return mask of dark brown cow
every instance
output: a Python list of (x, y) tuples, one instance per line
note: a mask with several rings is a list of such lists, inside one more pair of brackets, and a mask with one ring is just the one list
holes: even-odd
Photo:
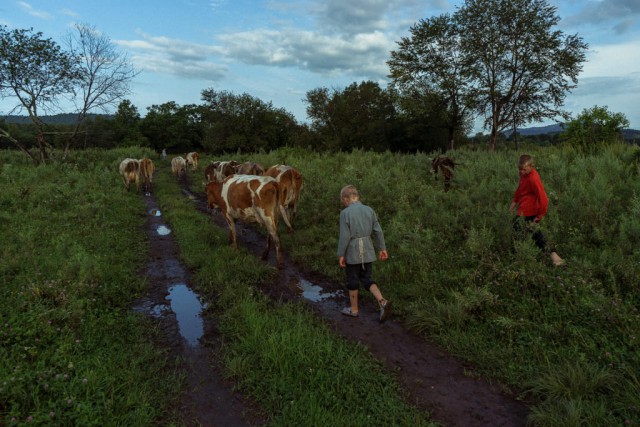
[(258, 175), (260, 176), (264, 174), (265, 170), (263, 166), (257, 163), (253, 162), (246, 162), (239, 164), (236, 168), (236, 173), (240, 174), (253, 175)]
[(280, 241), (277, 229), (278, 215), (277, 211), (278, 205), (279, 188), (275, 179), (270, 177), (247, 175), (233, 175), (228, 177), (222, 182), (213, 181), (207, 184), (206, 188), (208, 207), (212, 209), (218, 207), (229, 226), (229, 241), (233, 248), (237, 248), (235, 218), (248, 222), (255, 222), (266, 227), (268, 234), (266, 247), (262, 256), (266, 260), (273, 240), (276, 253), (276, 266), (280, 269), (283, 265), (283, 260), (280, 248)]
[(142, 185), (142, 191), (146, 194), (150, 194), (152, 190), (152, 183), (153, 175), (155, 168), (153, 163), (151, 159), (147, 158), (139, 159), (140, 169), (140, 178)]
[(280, 210), (289, 233), (293, 232), (293, 225), (295, 218), (300, 195), (303, 185), (303, 181), (301, 173), (293, 167), (285, 165), (274, 165), (267, 170), (264, 175), (274, 177), (280, 186)]
[(436, 181), (438, 174), (438, 170), (440, 170), (443, 176), (444, 181), (444, 185), (445, 191), (448, 191), (450, 187), (450, 182), (453, 176), (453, 170), (459, 163), (454, 162), (451, 158), (447, 157), (435, 157), (432, 162), (432, 166)]
[(138, 159), (126, 158), (120, 163), (119, 167), (119, 171), (123, 178), (125, 187), (128, 192), (131, 182), (135, 182), (136, 188), (136, 192), (140, 191), (139, 190), (139, 175), (140, 165)]

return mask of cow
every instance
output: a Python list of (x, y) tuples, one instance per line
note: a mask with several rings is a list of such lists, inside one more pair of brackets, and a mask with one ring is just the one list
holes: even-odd
[(172, 172), (176, 177), (180, 178), (184, 176), (185, 177), (186, 177), (187, 171), (186, 166), (186, 162), (184, 158), (180, 156), (176, 156), (178, 157), (174, 157), (171, 161)]
[(222, 182), (225, 178), (229, 176), (237, 173), (236, 169), (239, 164), (240, 163), (236, 161), (233, 160), (229, 161), (222, 161), (212, 162), (205, 170), (205, 177), (207, 178), (207, 182)]
[(142, 185), (142, 189), (144, 193), (150, 195), (152, 188), (152, 181), (153, 175), (155, 168), (154, 164), (152, 160), (148, 158), (144, 158), (139, 160), (140, 168), (140, 178)]
[(275, 179), (271, 177), (248, 175), (233, 175), (228, 177), (222, 182), (212, 181), (206, 185), (207, 203), (210, 209), (219, 208), (229, 227), (229, 242), (233, 248), (237, 249), (235, 218), (248, 222), (255, 222), (264, 226), (268, 233), (266, 247), (261, 258), (267, 259), (272, 241), (275, 247), (276, 257), (276, 266), (279, 270), (283, 265), (283, 260), (280, 248), (280, 241), (277, 228), (278, 222), (279, 186)]
[(243, 163), (236, 166), (236, 173), (240, 174), (253, 175), (263, 175), (265, 171), (264, 167), (258, 163), (248, 161)]
[(187, 166), (192, 168), (190, 169), (195, 170), (197, 170), (199, 155), (197, 152), (190, 152), (188, 153), (187, 153), (185, 158)]
[(459, 163), (454, 162), (450, 157), (437, 157), (432, 160), (432, 166), (433, 172), (435, 176), (435, 180), (437, 180), (438, 170), (440, 170), (442, 174), (444, 181), (444, 187), (445, 191), (448, 191), (450, 187), (450, 182), (453, 176), (453, 170)]
[(119, 166), (119, 172), (123, 177), (125, 188), (128, 192), (131, 182), (135, 182), (136, 188), (136, 192), (140, 191), (139, 190), (139, 173), (140, 165), (138, 159), (127, 158), (122, 160)]
[(281, 164), (272, 166), (265, 172), (264, 176), (269, 176), (275, 178), (279, 185), (280, 189), (280, 200), (279, 207), (284, 221), (287, 226), (288, 233), (293, 233), (293, 224), (297, 212), (297, 208), (301, 191), (303, 187), (303, 181), (301, 173), (293, 167)]

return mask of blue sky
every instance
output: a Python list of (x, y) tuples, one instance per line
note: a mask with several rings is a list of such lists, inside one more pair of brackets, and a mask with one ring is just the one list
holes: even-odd
[[(389, 52), (398, 48), (396, 43), (420, 19), (455, 11), (462, 1), (426, 0), (130, 0), (94, 1), (4, 0), (0, 6), (0, 23), (12, 28), (33, 28), (60, 43), (75, 23), (89, 24), (106, 35), (140, 72), (131, 85), (132, 92), (128, 97), (143, 116), (151, 105), (174, 101), (180, 105), (201, 103), (200, 94), (203, 89), (225, 90), (238, 94), (246, 93), (293, 113), (299, 121), (307, 120), (304, 99), (307, 91), (320, 87), (342, 89), (354, 82), (373, 80), (385, 87), (387, 82)], [(566, 97), (565, 108), (575, 115), (595, 105), (608, 107), (610, 111), (624, 113), (634, 129), (640, 129), (640, 0), (549, 0), (561, 19), (559, 27), (565, 34), (579, 34), (590, 46), (576, 89)], [(8, 114), (15, 104), (15, 98), (0, 99), (0, 114)]]

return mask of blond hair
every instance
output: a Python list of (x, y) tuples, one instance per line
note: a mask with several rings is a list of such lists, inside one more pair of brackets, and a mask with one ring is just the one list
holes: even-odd
[(526, 154), (524, 154), (519, 157), (518, 162), (518, 168), (522, 168), (526, 166), (534, 166), (533, 156)]
[(357, 188), (353, 185), (347, 185), (342, 188), (340, 195), (341, 199), (346, 198), (350, 199), (351, 200), (355, 200), (359, 199), (359, 194)]

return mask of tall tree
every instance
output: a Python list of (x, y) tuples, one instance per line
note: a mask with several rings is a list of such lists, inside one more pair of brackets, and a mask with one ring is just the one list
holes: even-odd
[(343, 90), (335, 90), (331, 92), (325, 88), (318, 88), (307, 92), (307, 114), (312, 121), (313, 128), (323, 136), (326, 149), (335, 150), (351, 150), (355, 148), (360, 148), (381, 151), (389, 148), (391, 138), (397, 122), (397, 116), (394, 101), (394, 97), (390, 90), (382, 89), (376, 82), (364, 81), (360, 83), (353, 83)]
[[(71, 54), (63, 51), (59, 45), (49, 38), (44, 38), (41, 32), (34, 33), (32, 29), (16, 29), (9, 31), (3, 25), (0, 29), (0, 97), (15, 96), (19, 101), (13, 111), (26, 110), (30, 118), (38, 130), (39, 162), (44, 162), (50, 158), (51, 146), (45, 139), (44, 124), (40, 117), (40, 111), (46, 113), (58, 105), (61, 96), (72, 92), (80, 77), (78, 70), (78, 58)], [(30, 154), (34, 162), (38, 162), (38, 158)]]
[(253, 152), (260, 150), (271, 150), (288, 144), (289, 138), (292, 133), (298, 126), (292, 114), (282, 109), (274, 108), (271, 102), (266, 102), (246, 94), (237, 95), (227, 91), (217, 91), (213, 89), (206, 89), (201, 92), (201, 98), (204, 102), (203, 109), (203, 144), (209, 151), (219, 153), (235, 151)]
[(462, 30), (461, 48), (473, 83), (479, 91), (478, 110), (485, 118), (485, 127), (491, 128), (489, 148), (495, 150), (497, 134), (513, 124), (519, 125), (548, 118), (553, 119), (560, 116), (565, 118), (569, 116), (562, 108), (566, 94), (577, 85), (577, 77), (582, 69), (587, 45), (578, 35), (565, 36), (561, 31), (553, 29), (559, 21), (555, 7), (551, 6), (544, 0), (466, 0), (464, 6), (457, 11), (454, 18)]
[(72, 134), (65, 145), (65, 155), (84, 125), (89, 112), (96, 109), (106, 112), (110, 106), (114, 106), (130, 93), (129, 84), (134, 77), (138, 74), (130, 63), (126, 55), (118, 51), (107, 36), (97, 31), (94, 27), (83, 24), (76, 24), (74, 30), (67, 35), (66, 41), (70, 54), (80, 59), (79, 66), (78, 95), (74, 100), (77, 112), (77, 120)]
[(204, 108), (192, 104), (184, 106), (180, 106), (172, 101), (159, 105), (153, 105), (147, 109), (147, 113), (141, 123), (140, 127), (142, 132), (150, 142), (153, 148), (157, 151), (165, 149), (170, 152), (186, 152), (201, 149), (202, 134), (201, 129), (201, 118)]
[(469, 121), (474, 101), (475, 92), (470, 80), (461, 49), (461, 28), (450, 14), (443, 15), (420, 21), (410, 28), (411, 37), (403, 37), (398, 44), (398, 49), (391, 52), (391, 58), (388, 62), (393, 87), (398, 89), (402, 97), (413, 98), (417, 95), (430, 99), (429, 108), (422, 111), (424, 120), (439, 115), (440, 121), (447, 129), (449, 137), (449, 149), (453, 149), (455, 144), (455, 136), (458, 131), (463, 130)]
[(137, 108), (130, 100), (126, 99), (121, 101), (116, 112), (113, 123), (114, 131), (114, 137), (119, 146), (131, 146), (135, 145), (146, 146), (148, 141), (147, 140), (140, 130), (141, 119)]

